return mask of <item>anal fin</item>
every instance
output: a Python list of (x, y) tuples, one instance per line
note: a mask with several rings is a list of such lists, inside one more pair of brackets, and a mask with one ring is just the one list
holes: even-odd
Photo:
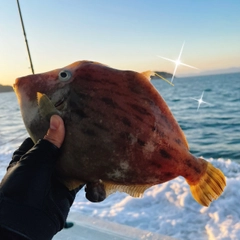
[(138, 185), (124, 185), (108, 182), (104, 182), (103, 180), (104, 187), (105, 185), (106, 196), (110, 196), (109, 195), (118, 191), (120, 192), (124, 192), (128, 194), (133, 197), (142, 197), (143, 194), (145, 190), (153, 186), (152, 184)]

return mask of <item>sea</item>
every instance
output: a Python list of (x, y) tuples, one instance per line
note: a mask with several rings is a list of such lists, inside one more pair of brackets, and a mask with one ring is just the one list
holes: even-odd
[[(199, 157), (203, 157), (222, 170), (226, 177), (227, 185), (223, 194), (208, 207), (203, 207), (193, 200), (187, 184), (184, 178), (180, 177), (168, 182), (154, 186), (146, 191), (142, 198), (134, 198), (124, 193), (114, 193), (101, 203), (92, 203), (86, 200), (84, 189), (79, 191), (71, 209), (85, 215), (142, 229), (184, 240), (192, 239), (199, 240), (235, 240), (240, 239), (240, 122), (240, 73), (174, 78), (173, 86), (162, 80), (152, 80), (152, 83), (165, 100), (185, 134), (189, 144), (190, 152)], [(16, 97), (14, 92), (0, 93), (0, 180), (4, 175), (8, 164), (14, 151), (28, 135), (25, 129)]]

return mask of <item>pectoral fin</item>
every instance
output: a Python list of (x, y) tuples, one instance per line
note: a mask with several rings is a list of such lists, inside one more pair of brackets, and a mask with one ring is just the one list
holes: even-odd
[(61, 116), (59, 111), (56, 108), (49, 98), (47, 97), (48, 96), (39, 92), (37, 92), (37, 100), (39, 108), (39, 112), (41, 116), (49, 121), (50, 121), (51, 116), (56, 114)]

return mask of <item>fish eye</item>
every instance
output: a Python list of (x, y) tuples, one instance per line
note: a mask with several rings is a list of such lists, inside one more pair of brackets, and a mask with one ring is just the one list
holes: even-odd
[(64, 70), (62, 71), (60, 71), (58, 77), (59, 75), (59, 80), (62, 81), (68, 81), (71, 77), (72, 76), (71, 72)]

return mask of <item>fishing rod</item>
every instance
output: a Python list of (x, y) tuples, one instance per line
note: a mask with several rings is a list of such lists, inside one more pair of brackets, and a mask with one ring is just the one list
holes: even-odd
[(21, 22), (23, 32), (26, 45), (29, 59), (32, 72), (32, 74), (34, 74), (34, 70), (31, 56), (29, 47), (26, 33), (23, 20), (20, 6), (19, 1), (20, 0), (17, 0), (18, 9)]
[[(23, 20), (20, 6), (19, 1), (20, 0), (17, 0), (18, 9), (21, 22), (23, 32), (26, 45), (29, 59), (31, 68), (32, 74), (34, 74), (34, 70), (31, 56), (30, 52), (30, 48), (29, 47), (26, 33)], [(22, 134), (15, 138), (11, 139), (8, 141), (4, 143), (0, 144), (0, 147), (6, 144), (16, 140), (17, 139), (26, 135), (26, 131), (24, 134)]]

